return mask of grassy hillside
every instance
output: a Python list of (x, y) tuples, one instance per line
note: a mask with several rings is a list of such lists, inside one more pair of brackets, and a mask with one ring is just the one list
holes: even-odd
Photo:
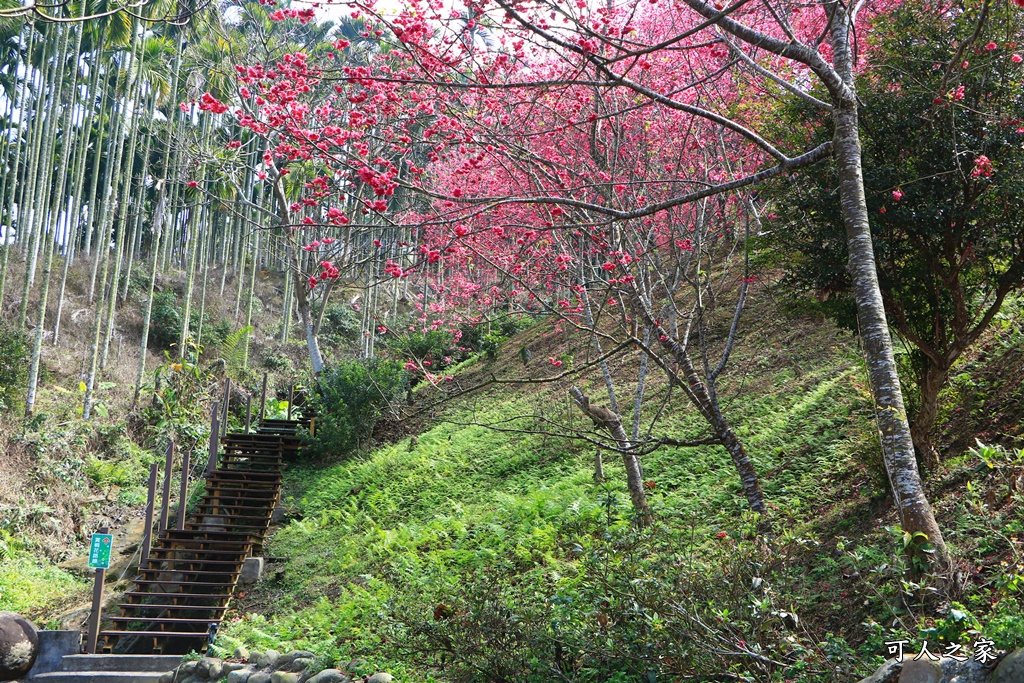
[[(905, 555), (884, 478), (865, 377), (854, 338), (827, 325), (761, 310), (722, 387), (723, 405), (756, 464), (771, 511), (771, 532), (758, 535), (726, 451), (719, 447), (663, 448), (643, 458), (658, 526), (644, 533), (632, 531), (622, 466), (605, 455), (606, 483), (593, 482), (593, 445), (552, 433), (551, 421), (578, 426), (582, 417), (566, 401), (567, 383), (498, 385), (442, 405), (414, 441), (406, 437), (345, 463), (306, 462), (288, 471), (286, 486), (292, 519), (267, 545), (272, 560), (267, 578), (238, 603), (221, 645), (311, 649), (327, 663), (362, 660), (361, 671), (389, 670), (402, 680), (667, 680), (726, 671), (760, 680), (851, 680), (881, 662), (886, 640), (917, 637), (966, 642), (981, 632), (1006, 647), (1024, 642), (1024, 617), (1021, 613), (1021, 489), (1012, 484), (1024, 471), (1019, 451), (993, 449), (956, 456), (932, 477), (932, 494), (949, 542), (959, 559), (955, 576), (940, 595)], [(518, 349), (528, 345), (536, 359), (523, 374), (544, 375), (547, 355), (573, 361), (586, 342), (541, 325), (506, 342), (496, 359), (465, 366), (454, 380), (465, 387), (521, 365)], [(654, 435), (698, 439), (705, 433), (700, 418), (677, 391), (666, 400), (665, 384), (654, 378), (645, 409), (648, 417), (666, 407)], [(612, 367), (622, 403), (629, 399), (636, 376), (635, 359), (626, 358)], [(417, 406), (437, 400), (429, 386), (418, 391)], [(588, 387), (601, 403), (603, 384)]]

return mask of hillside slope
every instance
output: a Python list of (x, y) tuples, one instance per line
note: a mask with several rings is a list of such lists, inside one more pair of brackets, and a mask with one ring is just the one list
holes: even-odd
[[(728, 671), (760, 680), (852, 680), (883, 660), (885, 640), (921, 637), (964, 641), (980, 631), (1003, 646), (1020, 645), (1024, 628), (1021, 606), (1021, 490), (1011, 483), (1024, 472), (1019, 454), (993, 449), (980, 469), (977, 454), (956, 454), (932, 479), (934, 502), (959, 563), (951, 599), (937, 599), (905, 554), (885, 484), (864, 374), (854, 337), (817, 321), (792, 319), (765, 305), (750, 315), (749, 329), (721, 388), (724, 407), (756, 464), (771, 511), (772, 533), (760, 536), (742, 498), (730, 459), (721, 447), (661, 448), (643, 459), (657, 524), (653, 532), (633, 533), (621, 464), (605, 456), (606, 483), (593, 482), (593, 446), (552, 433), (551, 423), (581, 423), (567, 399), (568, 381), (492, 386), (443, 404), (416, 436), (381, 446), (364, 457), (332, 464), (307, 462), (287, 473), (291, 521), (270, 540), (270, 574), (238, 603), (220, 645), (310, 649), (327, 663), (356, 661), (356, 671), (389, 670), (402, 680), (668, 680)], [(587, 341), (542, 324), (506, 342), (495, 359), (465, 366), (452, 381), (468, 388), (496, 373), (507, 376), (521, 372), (520, 349), (529, 346), (535, 360), (520, 374), (552, 375), (545, 357), (583, 364)], [(677, 392), (665, 400), (666, 385), (652, 374), (645, 415), (665, 410), (654, 434), (683, 439), (703, 437), (701, 419)], [(622, 358), (611, 367), (623, 404), (634, 388), (636, 358)], [(576, 381), (600, 403), (606, 403), (599, 373), (593, 371)], [(420, 407), (438, 398), (430, 386), (416, 392)]]

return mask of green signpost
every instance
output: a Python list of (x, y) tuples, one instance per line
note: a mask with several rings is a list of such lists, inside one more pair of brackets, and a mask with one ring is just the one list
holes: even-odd
[(111, 534), (95, 533), (91, 537), (91, 542), (89, 556), (89, 567), (95, 569), (108, 569), (110, 565), (111, 550), (113, 537)]

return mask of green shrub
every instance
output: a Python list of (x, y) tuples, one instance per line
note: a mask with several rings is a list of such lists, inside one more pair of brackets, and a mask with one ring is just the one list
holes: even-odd
[(234, 326), (230, 320), (222, 319), (212, 322), (207, 319), (203, 324), (202, 345), (205, 351), (212, 351), (221, 347), (234, 330)]
[(374, 427), (379, 419), (388, 409), (390, 402), (406, 389), (409, 378), (398, 362), (378, 360), (343, 362), (325, 371), (313, 391), (310, 401), (316, 416), (315, 436), (309, 439), (304, 452), (314, 456), (335, 455), (346, 456), (356, 453), (367, 446)]
[(399, 358), (412, 360), (430, 372), (439, 372), (450, 366), (467, 358), (469, 352), (460, 350), (460, 344), (451, 333), (441, 330), (430, 330), (425, 332), (415, 331), (388, 338), (385, 343), (392, 354)]
[(169, 289), (158, 293), (154, 295), (151, 317), (149, 339), (150, 343), (162, 347), (169, 348), (178, 343), (180, 337), (182, 321), (182, 315), (177, 303), (177, 298), (174, 291)]
[(347, 346), (359, 338), (361, 327), (360, 316), (347, 304), (331, 304), (325, 310), (320, 329), (320, 337), (328, 344), (334, 346)]
[(22, 406), (27, 388), (30, 353), (30, 342), (24, 334), (8, 326), (4, 323), (0, 323), (0, 410), (16, 409)]

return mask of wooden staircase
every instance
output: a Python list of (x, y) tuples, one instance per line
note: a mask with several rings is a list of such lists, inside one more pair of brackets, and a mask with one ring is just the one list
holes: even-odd
[(220, 439), (222, 451), (215, 470), (208, 472), (202, 500), (181, 529), (168, 529), (159, 536), (131, 589), (124, 594), (119, 616), (108, 618), (109, 629), (101, 631), (102, 650), (109, 653), (140, 653), (181, 654), (205, 649), (211, 629), (220, 626), (246, 558), (259, 555), (274, 509), (279, 504), (283, 465), (296, 457), (300, 446), (297, 432), (302, 420), (262, 420), (254, 433), (231, 433)]

